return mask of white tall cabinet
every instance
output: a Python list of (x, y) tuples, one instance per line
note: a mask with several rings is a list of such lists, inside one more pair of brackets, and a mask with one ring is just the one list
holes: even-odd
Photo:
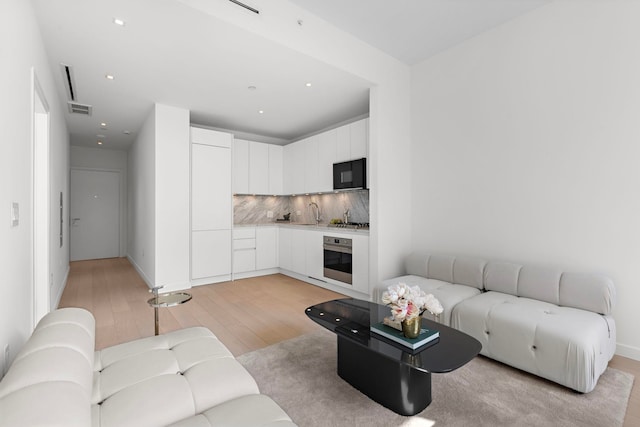
[(191, 280), (206, 279), (210, 281), (229, 280), (231, 271), (232, 237), (231, 233), (232, 225), (231, 148), (233, 138), (232, 134), (205, 129), (191, 127)]

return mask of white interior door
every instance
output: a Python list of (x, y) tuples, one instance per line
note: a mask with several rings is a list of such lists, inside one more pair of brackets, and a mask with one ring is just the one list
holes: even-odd
[(71, 261), (119, 257), (120, 213), (120, 176), (119, 172), (72, 169), (70, 177), (70, 257)]

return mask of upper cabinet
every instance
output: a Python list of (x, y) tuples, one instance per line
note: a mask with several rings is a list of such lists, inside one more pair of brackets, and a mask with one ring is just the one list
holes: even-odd
[(283, 147), (278, 145), (268, 144), (269, 164), (269, 190), (268, 194), (275, 195), (279, 195), (283, 194)]
[(269, 194), (269, 155), (268, 144), (249, 141), (249, 194)]
[(207, 129), (192, 127), (190, 129), (191, 142), (194, 144), (198, 144), (228, 148), (231, 148), (233, 137), (233, 135), (228, 133)]
[(304, 140), (295, 143), (289, 144), (284, 147), (284, 194), (298, 194), (305, 193), (305, 162), (306, 164), (305, 153)]
[(284, 194), (300, 194), (333, 191), (333, 164), (346, 161), (368, 157), (369, 119), (366, 118), (284, 146)]
[(369, 120), (368, 118), (349, 124), (350, 132), (350, 160), (364, 158), (368, 158), (369, 124)]
[(238, 139), (234, 139), (233, 148), (233, 194), (240, 194), (278, 195), (283, 194), (283, 147), (274, 145)]
[(233, 143), (233, 150), (232, 154), (233, 160), (233, 175), (232, 190), (234, 194), (249, 194), (249, 141), (239, 139), (235, 139)]

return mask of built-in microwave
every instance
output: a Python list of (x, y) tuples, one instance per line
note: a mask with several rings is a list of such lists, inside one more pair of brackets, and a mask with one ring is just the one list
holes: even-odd
[(366, 188), (366, 158), (365, 158), (344, 162), (333, 164), (333, 184), (334, 190)]

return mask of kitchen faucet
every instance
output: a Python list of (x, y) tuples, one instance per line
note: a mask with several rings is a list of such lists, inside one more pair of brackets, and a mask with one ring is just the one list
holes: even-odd
[(316, 220), (316, 225), (318, 225), (320, 221), (320, 209), (317, 203), (315, 202), (311, 202), (310, 204), (309, 202), (309, 207), (315, 206), (316, 210), (316, 215), (315, 222)]

